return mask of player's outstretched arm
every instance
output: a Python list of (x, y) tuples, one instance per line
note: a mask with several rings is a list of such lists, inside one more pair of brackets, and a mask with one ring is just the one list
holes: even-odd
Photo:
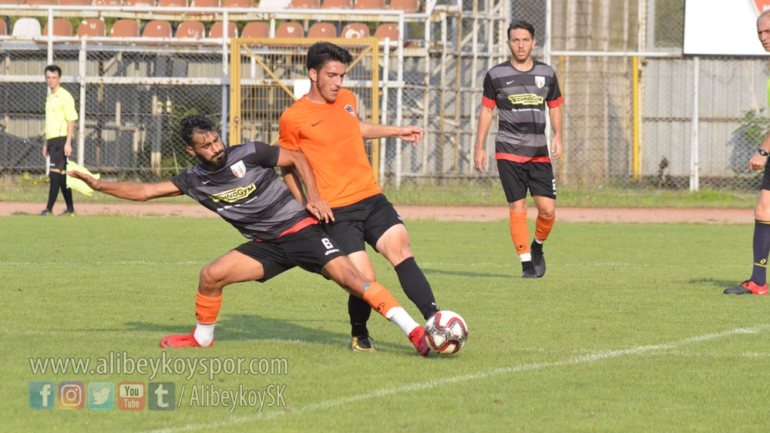
[(293, 166), (305, 186), (307, 194), (307, 199), (305, 205), (308, 210), (319, 219), (327, 222), (334, 221), (333, 213), (327, 202), (321, 199), (315, 183), (315, 179), (310, 165), (305, 156), (300, 152), (294, 151), (281, 147), (276, 167), (288, 167)]
[(373, 124), (359, 120), (359, 123), (361, 134), (364, 139), (374, 139), (395, 137), (405, 141), (413, 143), (413, 146), (417, 146), (423, 137), (423, 130), (416, 126), (406, 126), (402, 127), (394, 126)]
[(475, 153), (474, 160), (476, 168), (483, 173), (487, 166), (487, 157), (484, 145), (493, 118), (494, 110), (495, 109), (482, 105), (481, 112), (479, 118), (477, 137), (475, 145)]
[(67, 175), (83, 181), (94, 190), (123, 199), (135, 201), (145, 201), (157, 198), (175, 196), (180, 195), (181, 191), (170, 181), (154, 184), (127, 182), (123, 182), (117, 183), (100, 181), (84, 173), (77, 171), (68, 171)]

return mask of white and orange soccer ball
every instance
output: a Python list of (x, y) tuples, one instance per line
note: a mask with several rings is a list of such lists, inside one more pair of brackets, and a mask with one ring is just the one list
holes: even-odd
[(425, 338), (426, 342), (431, 349), (441, 354), (446, 355), (453, 354), (459, 351), (464, 345), (467, 339), (468, 331), (467, 325), (461, 316), (451, 311), (444, 310), (438, 312), (429, 318), (425, 326)]

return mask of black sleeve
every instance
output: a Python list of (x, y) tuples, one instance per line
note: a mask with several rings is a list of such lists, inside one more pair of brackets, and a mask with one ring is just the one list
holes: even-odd
[(267, 168), (272, 168), (276, 166), (279, 158), (280, 146), (272, 146), (263, 142), (252, 142), (253, 150), (250, 154), (251, 160), (253, 164), (259, 166)]
[(551, 101), (556, 101), (562, 96), (556, 74), (554, 72), (553, 76), (552, 81), (546, 100), (550, 102)]
[(493, 80), (489, 72), (488, 72), (485, 77), (483, 85), (483, 97), (489, 100), (494, 101), (496, 100), (497, 92), (494, 86)]
[(187, 195), (188, 189), (188, 182), (189, 168), (187, 168), (179, 174), (171, 178), (170, 180), (183, 194)]

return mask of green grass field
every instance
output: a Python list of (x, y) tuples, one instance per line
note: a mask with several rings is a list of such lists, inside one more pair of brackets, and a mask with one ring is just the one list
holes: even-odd
[[(770, 426), (768, 399), (770, 324), (768, 297), (726, 297), (720, 291), (749, 277), (752, 226), (686, 225), (557, 224), (545, 249), (549, 272), (543, 280), (522, 281), (508, 234), (507, 223), (409, 223), (414, 252), (433, 286), (440, 306), (461, 313), (469, 324), (467, 347), (453, 357), (420, 358), (397, 328), (375, 314), (369, 324), (378, 352), (366, 354), (349, 351), (345, 293), (319, 276), (293, 270), (265, 284), (249, 283), (228, 287), (217, 327), (216, 343), (211, 349), (167, 351), (165, 356), (189, 360), (242, 358), (286, 359), (287, 374), (240, 375), (168, 374), (42, 374), (32, 375), (29, 358), (46, 357), (98, 358), (124, 352), (134, 360), (163, 356), (157, 342), (168, 333), (186, 333), (194, 326), (193, 303), (199, 268), (243, 241), (236, 231), (220, 220), (209, 219), (93, 217), (42, 220), (34, 217), (0, 217), (2, 232), (0, 292), (5, 306), (0, 322), (2, 375), (0, 422), (4, 431), (416, 431), (767, 431)], [(71, 381), (94, 382), (173, 382), (183, 406), (167, 412), (145, 411), (34, 410), (29, 407), (30, 381)], [(261, 408), (189, 407), (193, 386), (221, 390), (266, 390), (285, 385), (282, 396)], [(379, 257), (374, 261), (381, 280), (417, 319), (418, 313), (399, 289), (395, 272)]]

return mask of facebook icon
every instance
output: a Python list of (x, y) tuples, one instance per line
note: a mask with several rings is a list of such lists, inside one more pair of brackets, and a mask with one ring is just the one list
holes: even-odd
[(175, 407), (175, 384), (171, 382), (150, 382), (148, 385), (148, 408), (152, 411), (172, 411)]
[(53, 409), (55, 399), (54, 396), (55, 392), (54, 383), (47, 381), (31, 381), (29, 387), (29, 406), (33, 409)]

